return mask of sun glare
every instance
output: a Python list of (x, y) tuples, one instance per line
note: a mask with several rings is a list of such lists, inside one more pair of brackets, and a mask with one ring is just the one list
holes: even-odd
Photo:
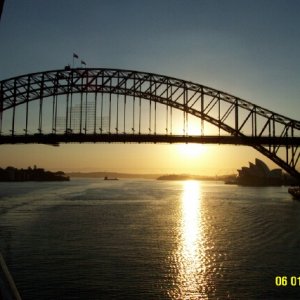
[[(177, 145), (179, 153), (186, 158), (196, 158), (200, 156), (206, 151), (206, 149), (205, 145), (188, 143), (189, 144), (181, 144)], [(193, 136), (199, 136), (201, 133), (201, 129), (198, 123), (196, 122), (191, 121), (190, 123), (189, 121), (188, 131), (188, 135)]]
[(203, 154), (206, 150), (205, 146), (200, 144), (181, 144), (177, 146), (178, 148), (179, 153), (182, 155), (186, 158), (195, 158)]

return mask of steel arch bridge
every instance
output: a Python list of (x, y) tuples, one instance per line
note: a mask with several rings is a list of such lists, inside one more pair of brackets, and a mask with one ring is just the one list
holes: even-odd
[(75, 68), (65, 67), (65, 69), (28, 74), (0, 81), (0, 144), (37, 143), (56, 145), (60, 143), (83, 142), (160, 143), (200, 143), (246, 145), (253, 147), (300, 181), (300, 174), (297, 167), (300, 155), (300, 122), (284, 116), (227, 93), (196, 83), (157, 74), (128, 70), (100, 68)]

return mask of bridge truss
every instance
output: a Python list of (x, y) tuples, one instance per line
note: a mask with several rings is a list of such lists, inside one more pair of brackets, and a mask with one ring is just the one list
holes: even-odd
[(149, 73), (127, 70), (96, 68), (66, 68), (65, 69), (28, 74), (6, 80), (0, 81), (0, 144), (37, 143), (56, 145), (60, 143), (85, 142), (186, 143), (234, 144), (251, 146), (266, 156), (290, 174), (300, 180), (300, 174), (297, 168), (300, 156), (300, 122), (281, 115), (230, 94), (199, 84), (171, 77)]

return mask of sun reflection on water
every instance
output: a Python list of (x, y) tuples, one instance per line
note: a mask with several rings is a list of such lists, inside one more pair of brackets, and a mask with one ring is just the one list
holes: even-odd
[(204, 230), (202, 222), (202, 206), (201, 183), (197, 181), (187, 181), (183, 183), (183, 191), (181, 199), (181, 220), (178, 244), (174, 257), (177, 271), (176, 278), (176, 288), (169, 295), (174, 299), (208, 299), (207, 293), (208, 284), (206, 281), (206, 277), (207, 269), (205, 255), (205, 241)]
[(200, 187), (197, 181), (187, 181), (184, 186), (184, 190), (182, 198), (182, 229), (183, 245), (185, 249), (185, 253), (192, 257), (194, 257), (198, 247), (197, 243), (199, 238), (199, 234), (201, 234), (201, 230), (199, 228), (199, 219), (200, 215), (199, 211), (200, 203), (199, 205), (200, 195)]

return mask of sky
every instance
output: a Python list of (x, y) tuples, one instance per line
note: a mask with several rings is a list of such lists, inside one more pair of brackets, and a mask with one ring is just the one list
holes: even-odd
[[(300, 46), (300, 2), (296, 0), (180, 0), (130, 0), (124, 1), (118, 0), (53, 0), (49, 1), (33, 0), (20, 1), (14, 0), (5, 0), (0, 26), (0, 80), (28, 73), (62, 68), (68, 64), (72, 64), (73, 52), (86, 62), (88, 67), (103, 67), (127, 69), (156, 73), (193, 81), (234, 95), (291, 118), (299, 120), (300, 70), (299, 50)], [(51, 170), (78, 171), (113, 171), (143, 173), (189, 173), (207, 175), (220, 175), (232, 172), (258, 157), (268, 163), (272, 168), (276, 166), (252, 148), (239, 146), (206, 146), (198, 147), (198, 153), (184, 146), (168, 145), (121, 145), (89, 144), (81, 145), (73, 144), (54, 147), (42, 145), (22, 145), (0, 146), (0, 167), (11, 165), (18, 167), (25, 167), (35, 164)]]

